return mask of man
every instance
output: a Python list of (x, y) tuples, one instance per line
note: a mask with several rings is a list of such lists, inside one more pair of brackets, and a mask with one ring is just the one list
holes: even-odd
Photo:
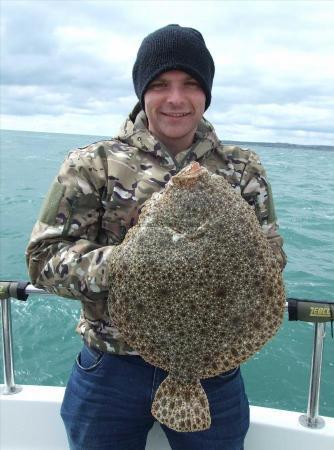
[[(84, 346), (76, 361), (67, 387), (62, 409), (62, 415), (66, 428), (71, 449), (144, 450), (147, 434), (153, 423), (150, 408), (156, 390), (166, 375), (164, 371), (148, 364), (126, 344), (114, 326), (107, 309), (108, 281), (108, 262), (116, 244), (121, 243), (129, 228), (136, 224), (142, 205), (153, 193), (162, 190), (171, 177), (192, 161), (197, 161), (211, 171), (225, 177), (253, 208), (282, 268), (285, 264), (282, 240), (278, 234), (272, 196), (264, 170), (255, 153), (233, 146), (226, 146), (219, 141), (211, 124), (203, 118), (203, 114), (210, 104), (214, 69), (214, 63), (201, 34), (195, 29), (169, 25), (147, 36), (141, 44), (133, 70), (133, 83), (140, 102), (126, 120), (118, 136), (112, 140), (99, 142), (70, 152), (49, 192), (34, 230), (27, 251), (28, 266), (33, 284), (62, 296), (79, 299), (82, 303), (82, 315), (77, 329), (84, 341)], [(162, 426), (173, 450), (241, 450), (249, 424), (249, 408), (239, 367), (229, 372), (202, 382), (210, 403), (212, 424), (209, 430), (191, 433), (179, 433)]]

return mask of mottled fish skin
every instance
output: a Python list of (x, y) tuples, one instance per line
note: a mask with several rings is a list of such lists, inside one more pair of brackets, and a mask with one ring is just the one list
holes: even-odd
[(143, 111), (137, 115), (135, 122), (129, 116), (116, 138), (98, 142), (70, 152), (53, 183), (43, 205), (39, 219), (33, 229), (27, 252), (27, 262), (32, 283), (60, 296), (82, 300), (82, 312), (77, 331), (89, 345), (106, 352), (121, 354), (137, 354), (124, 341), (109, 316), (107, 307), (108, 285), (108, 268), (109, 260), (117, 245), (121, 243), (127, 233), (137, 222), (142, 206), (154, 193), (162, 190), (171, 177), (192, 161), (198, 161), (212, 172), (225, 178), (231, 185), (254, 209), (263, 231), (274, 251), (278, 260), (283, 268), (286, 260), (282, 247), (283, 241), (279, 234), (270, 187), (264, 169), (255, 153), (236, 146), (225, 145), (219, 141), (211, 124), (203, 118), (199, 125), (193, 146), (174, 157), (148, 132), (146, 117)]
[[(151, 364), (162, 368), (170, 373), (158, 397), (153, 402), (152, 413), (159, 420), (177, 431), (194, 431), (207, 428), (209, 424), (209, 408), (205, 406), (207, 400), (203, 390), (198, 390), (198, 379), (215, 376), (236, 367), (257, 352), (277, 331), (283, 319), (285, 296), (280, 266), (260, 226), (254, 210), (231, 186), (224, 178), (210, 172), (197, 163), (193, 163), (171, 179), (163, 192), (156, 194), (146, 202), (137, 225), (133, 227), (110, 258), (110, 289), (109, 300), (111, 317), (127, 343)], [(180, 401), (187, 416), (179, 417), (179, 408), (168, 409), (166, 405)], [(171, 397), (169, 383), (184, 386), (184, 390), (179, 390)], [(194, 391), (203, 407), (195, 406), (189, 393)]]

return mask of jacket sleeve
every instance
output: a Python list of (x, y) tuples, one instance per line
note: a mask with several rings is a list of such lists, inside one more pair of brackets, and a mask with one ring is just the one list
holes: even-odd
[(266, 175), (265, 171), (259, 160), (258, 156), (254, 152), (250, 152), (250, 156), (243, 172), (240, 185), (241, 185), (241, 194), (254, 208), (260, 224), (264, 233), (268, 240), (282, 271), (287, 263), (287, 258), (283, 248), (283, 240), (278, 231), (279, 226), (278, 226), (271, 187)]
[(108, 262), (111, 253), (116, 247), (103, 245), (98, 238), (103, 208), (101, 198), (101, 193), (106, 185), (106, 173), (105, 160), (94, 155), (77, 150), (70, 153), (64, 162), (48, 193), (41, 210), (39, 219), (35, 225), (26, 252), (27, 264), (32, 283), (36, 286), (61, 296), (78, 299), (89, 302), (106, 299), (108, 292)]

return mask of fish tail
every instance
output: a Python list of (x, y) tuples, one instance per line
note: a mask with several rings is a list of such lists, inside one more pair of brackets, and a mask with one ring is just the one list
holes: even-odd
[(154, 398), (151, 410), (154, 417), (161, 423), (176, 431), (184, 432), (197, 431), (208, 429), (211, 424), (211, 419), (208, 400), (205, 392), (199, 380), (191, 383), (185, 383), (168, 376), (161, 384), (158, 389)]

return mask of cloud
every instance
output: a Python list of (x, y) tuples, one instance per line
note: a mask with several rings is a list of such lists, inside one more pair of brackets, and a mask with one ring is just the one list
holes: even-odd
[(1, 106), (3, 127), (49, 131), (108, 134), (110, 129), (117, 129), (120, 123), (111, 122), (127, 115), (136, 101), (132, 85), (131, 70), (140, 42), (149, 32), (168, 23), (176, 23), (197, 28), (201, 31), (214, 58), (216, 67), (212, 104), (207, 115), (227, 139), (277, 140), (278, 135), (285, 141), (308, 143), (310, 138), (317, 139), (316, 143), (330, 144), (334, 142), (333, 66), (330, 62), (334, 45), (334, 4), (326, 1), (287, 2), (283, 1), (220, 2), (204, 1), (90, 1), (2, 0), (1, 59), (3, 75), (1, 79)]

